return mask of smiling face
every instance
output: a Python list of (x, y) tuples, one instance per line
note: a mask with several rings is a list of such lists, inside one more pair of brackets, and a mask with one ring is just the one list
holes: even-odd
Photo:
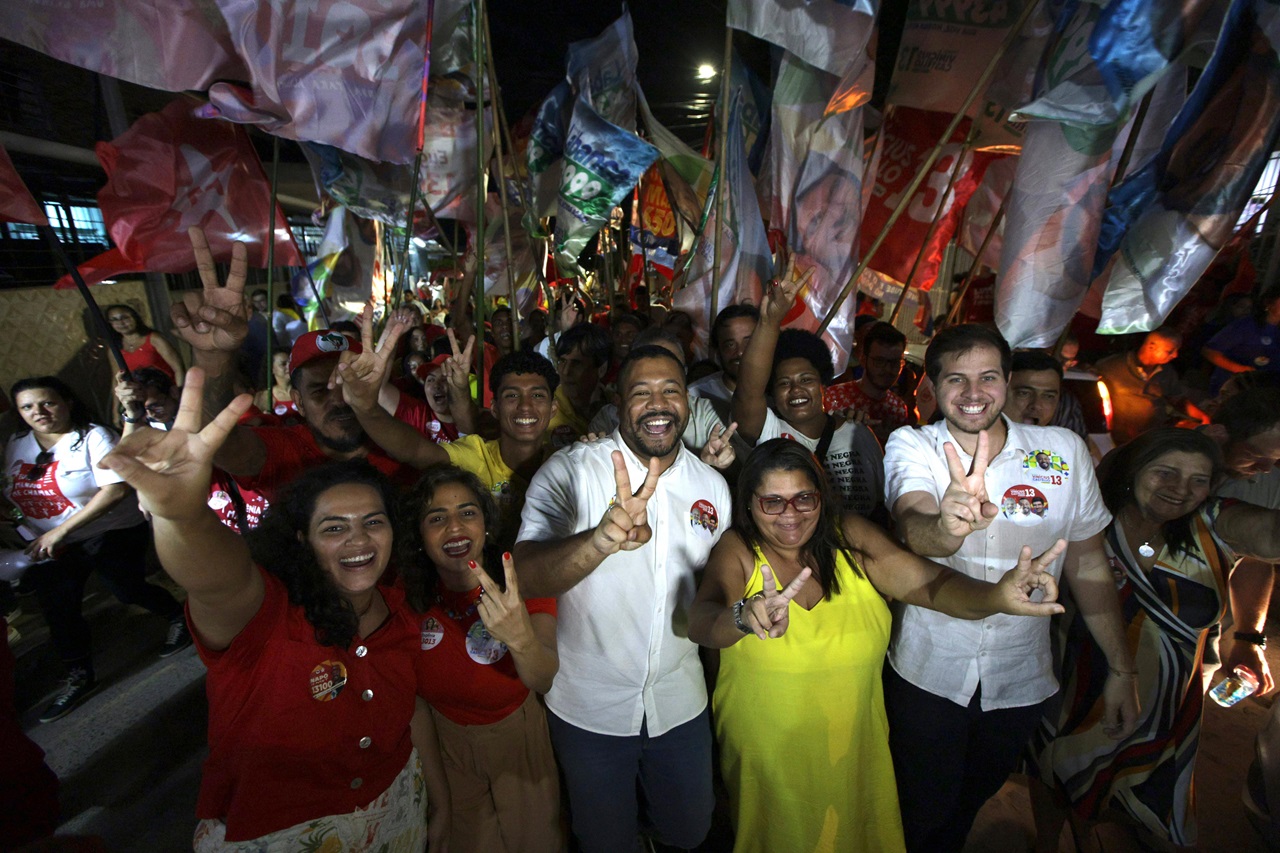
[(1211, 490), (1213, 469), (1212, 460), (1201, 454), (1182, 451), (1171, 451), (1160, 456), (1140, 470), (1133, 485), (1133, 502), (1145, 518), (1163, 523), (1182, 517), (1196, 510), (1208, 496)]
[(818, 371), (806, 358), (789, 358), (781, 361), (774, 370), (771, 389), (776, 409), (780, 418), (797, 427), (824, 416), (823, 401), (823, 385)]
[(120, 308), (114, 308), (107, 312), (106, 318), (113, 331), (119, 334), (124, 335), (133, 333), (137, 331), (137, 323), (134, 316), (130, 311)]
[(486, 522), (476, 495), (467, 487), (459, 483), (442, 483), (428, 499), (420, 528), (424, 551), (435, 566), (446, 588), (462, 591), (472, 589), (476, 584), (468, 566), (469, 561), (481, 562), (486, 532)]
[(764, 474), (754, 493), (751, 508), (752, 518), (763, 540), (776, 549), (791, 550), (805, 545), (813, 535), (820, 518), (820, 508), (807, 512), (800, 512), (790, 503), (780, 515), (768, 515), (760, 508), (760, 498), (778, 497), (789, 501), (799, 494), (817, 492), (817, 486), (806, 472), (798, 470), (773, 470)]
[(624, 443), (645, 462), (650, 457), (674, 458), (689, 417), (688, 400), (683, 370), (675, 360), (664, 357), (647, 357), (631, 363), (625, 373), (619, 377), (619, 430)]
[(443, 370), (438, 368), (431, 371), (423, 381), (424, 392), (428, 403), (437, 416), (451, 416), (451, 409), (448, 392), (448, 382)]
[(736, 317), (723, 323), (717, 334), (716, 349), (717, 356), (727, 378), (736, 381), (742, 357), (757, 325), (756, 321), (748, 317)]
[(59, 435), (67, 432), (70, 427), (70, 405), (56, 390), (45, 388), (35, 388), (18, 392), (13, 403), (23, 419), (33, 432), (48, 435)]
[(1012, 372), (1004, 412), (1013, 422), (1035, 425), (1049, 425), (1057, 410), (1061, 389), (1061, 381), (1054, 370), (1021, 370)]
[(977, 346), (967, 351), (945, 356), (941, 359), (936, 392), (938, 406), (953, 433), (976, 434), (991, 427), (998, 421), (1006, 400), (1007, 381), (1002, 369), (1000, 353), (992, 346)]
[(371, 486), (357, 483), (345, 483), (328, 488), (317, 497), (305, 538), (312, 549), (318, 566), (332, 581), (340, 594), (349, 599), (357, 597), (372, 590), (385, 570), (392, 554), (393, 536), (391, 523), (379, 492)]
[(338, 453), (349, 453), (359, 448), (364, 439), (364, 433), (353, 410), (343, 402), (341, 386), (328, 389), (328, 381), (337, 363), (337, 355), (313, 360), (298, 370), (298, 385), (292, 389), (292, 396), (306, 423), (321, 446)]
[(522, 442), (540, 442), (557, 407), (546, 378), (536, 373), (521, 374), (509, 373), (503, 377), (495, 393), (491, 409), (497, 421), (500, 436)]

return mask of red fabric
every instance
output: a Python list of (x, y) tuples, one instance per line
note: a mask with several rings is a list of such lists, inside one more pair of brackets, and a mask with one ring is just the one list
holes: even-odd
[[(58, 780), (44, 761), (44, 751), (24, 734), (15, 702), (15, 679), (16, 661), (6, 639), (0, 646), (0, 756), (4, 756), (0, 763), (0, 850), (10, 850), (51, 835), (56, 829), (59, 815)], [(0, 634), (7, 637), (8, 623), (0, 612)]]
[(449, 443), (458, 439), (460, 434), (455, 423), (440, 421), (429, 404), (424, 401), (402, 395), (401, 400), (395, 415), (397, 419), (403, 421), (437, 444)]
[[(239, 486), (261, 493), (269, 501), (275, 500), (277, 491), (308, 468), (334, 461), (320, 447), (308, 426), (301, 424), (292, 426), (268, 427), (252, 427), (253, 432), (264, 442), (266, 453), (262, 469), (255, 476), (236, 476)], [(399, 485), (410, 486), (417, 478), (417, 470), (393, 459), (375, 445), (369, 445), (367, 461)]]
[(172, 380), (176, 381), (176, 375), (173, 369), (160, 355), (151, 342), (151, 333), (145, 337), (143, 344), (136, 350), (132, 352), (121, 350), (130, 372), (150, 367), (159, 370), (165, 374)]
[[(504, 719), (523, 703), (529, 691), (520, 680), (511, 653), (483, 632), (483, 624), (473, 607), (479, 596), (479, 587), (465, 594), (442, 589), (438, 601), (426, 612), (417, 616), (420, 649), (415, 665), (418, 681), (418, 692), (448, 719), (460, 725), (487, 725)], [(524, 603), (529, 614), (546, 613), (555, 616), (558, 610), (553, 598), (531, 598)], [(502, 655), (494, 663), (480, 663), (486, 652)], [(449, 616), (450, 611), (461, 617)]]
[[(224, 820), (227, 841), (243, 841), (326, 815), (349, 813), (379, 797), (405, 766), (411, 751), (409, 723), (415, 707), (414, 676), (416, 622), (399, 589), (379, 587), (391, 611), (388, 621), (367, 638), (356, 638), (347, 650), (319, 645), (301, 607), (291, 605), (281, 580), (260, 569), (266, 588), (261, 609), (224, 652), (204, 647), (193, 627), (197, 649), (208, 670), (206, 687), (209, 704), (209, 756), (204, 765), (196, 817)], [(344, 670), (346, 682), (335, 691), (326, 691), (326, 680), (336, 684)], [(362, 737), (372, 738), (369, 748), (359, 746)]]
[(48, 219), (39, 205), (25, 185), (4, 148), (0, 145), (0, 222), (26, 223), (40, 225), (49, 225)]
[(881, 426), (890, 430), (906, 424), (908, 420), (907, 403), (891, 389), (882, 400), (875, 400), (868, 396), (855, 381), (838, 385), (826, 387), (824, 391), (824, 411), (831, 412), (852, 409), (858, 412), (866, 412), (870, 418), (880, 422)]
[[(250, 264), (265, 268), (268, 253), (264, 237), (272, 231), (269, 208), (270, 188), (245, 129), (228, 122), (195, 118), (193, 112), (200, 104), (189, 98), (180, 96), (159, 112), (142, 116), (123, 134), (111, 142), (98, 142), (95, 150), (109, 179), (97, 197), (109, 232), (117, 247), (90, 260), (78, 268), (89, 285), (123, 272), (146, 271), (178, 273), (194, 270), (196, 264), (187, 233), (188, 226), (202, 226), (216, 262), (229, 263), (234, 241), (245, 242)], [(276, 266), (300, 266), (304, 264), (290, 236), (283, 212), (275, 209)], [(68, 274), (55, 283), (59, 289), (75, 286)]]
[(237, 490), (245, 507), (245, 519), (249, 529), (257, 527), (269, 506), (269, 502), (264, 495), (251, 489), (240, 487), (229, 474), (218, 468), (213, 468), (211, 476), (210, 494), (208, 503), (223, 524), (238, 533), (244, 534), (247, 530), (241, 529), (240, 519), (234, 502), (232, 488)]

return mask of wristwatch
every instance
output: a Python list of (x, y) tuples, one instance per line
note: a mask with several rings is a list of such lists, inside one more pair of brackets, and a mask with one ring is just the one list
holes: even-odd
[(1265, 650), (1267, 646), (1267, 640), (1265, 634), (1258, 632), (1245, 632), (1237, 631), (1233, 633), (1235, 640), (1249, 643), (1258, 646), (1261, 650)]
[(732, 609), (735, 626), (744, 634), (750, 634), (754, 632), (745, 624), (742, 618), (742, 611), (748, 600), (744, 598), (734, 603)]

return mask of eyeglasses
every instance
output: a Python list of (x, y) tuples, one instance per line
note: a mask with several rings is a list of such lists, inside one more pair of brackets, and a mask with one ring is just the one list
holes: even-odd
[(44, 450), (37, 455), (34, 466), (24, 475), (26, 480), (32, 482), (39, 480), (45, 475), (46, 471), (53, 459), (53, 454), (52, 450)]
[(780, 515), (784, 513), (788, 506), (793, 507), (797, 512), (804, 513), (812, 512), (819, 507), (821, 499), (820, 493), (816, 491), (809, 491), (799, 493), (788, 499), (776, 495), (758, 496), (757, 500), (762, 512), (767, 515)]

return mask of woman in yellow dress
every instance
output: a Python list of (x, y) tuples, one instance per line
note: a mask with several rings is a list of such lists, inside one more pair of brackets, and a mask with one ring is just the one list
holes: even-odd
[(884, 596), (974, 620), (997, 612), (1044, 617), (1060, 611), (1054, 578), (1044, 570), (1066, 546), (1062, 540), (1034, 561), (1025, 547), (1018, 563), (996, 585), (974, 580), (903, 550), (879, 528), (853, 512), (842, 513), (813, 454), (794, 441), (779, 438), (759, 444), (746, 460), (735, 496), (732, 527), (713, 552), (690, 615), (689, 636), (701, 645), (723, 650), (713, 698), (713, 716), (736, 834), (735, 853), (902, 851), (904, 847), (883, 702), (881, 675), (892, 620)]

